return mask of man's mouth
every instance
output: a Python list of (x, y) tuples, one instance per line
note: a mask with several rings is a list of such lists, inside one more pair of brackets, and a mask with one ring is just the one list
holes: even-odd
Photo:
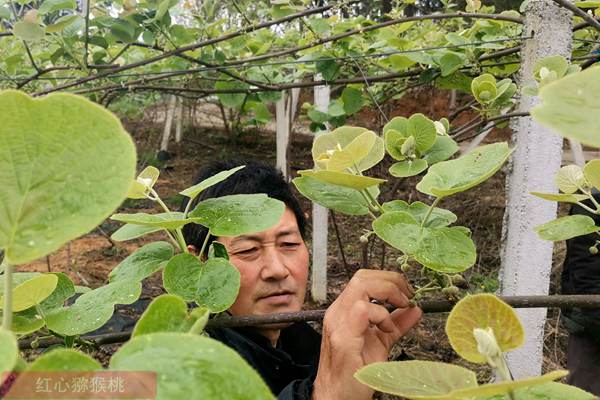
[(293, 299), (294, 293), (285, 289), (284, 291), (279, 291), (271, 293), (265, 296), (260, 297), (259, 300), (263, 300), (268, 302), (272, 304), (284, 304), (288, 303)]

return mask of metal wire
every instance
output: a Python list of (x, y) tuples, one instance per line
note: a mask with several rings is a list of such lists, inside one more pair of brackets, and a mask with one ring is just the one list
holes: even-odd
[[(268, 63), (227, 66), (223, 66), (205, 67), (185, 70), (155, 71), (111, 75), (106, 78), (133, 77), (148, 76), (175, 73), (195, 73), (215, 71), (226, 69), (233, 69), (237, 70), (258, 67), (287, 65), (308, 64), (326, 61), (350, 61), (358, 59), (364, 59), (379, 58), (394, 55), (416, 53), (426, 51), (452, 49), (487, 44), (500, 43), (514, 41), (520, 41), (532, 38), (519, 36), (485, 41), (481, 41), (441, 46), (433, 46), (416, 49), (400, 50), (378, 53), (339, 57), (325, 57), (313, 60), (293, 60), (273, 62)], [(67, 76), (63, 77), (39, 77), (34, 80), (65, 80), (82, 78), (80, 76)], [(1, 77), (0, 81), (15, 81), (29, 79), (31, 76)]]

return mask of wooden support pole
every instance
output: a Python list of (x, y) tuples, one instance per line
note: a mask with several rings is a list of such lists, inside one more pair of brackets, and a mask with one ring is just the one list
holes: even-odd
[(171, 95), (168, 103), (167, 108), (164, 129), (160, 149), (162, 151), (167, 151), (172, 128), (173, 117), (176, 104), (176, 96)]

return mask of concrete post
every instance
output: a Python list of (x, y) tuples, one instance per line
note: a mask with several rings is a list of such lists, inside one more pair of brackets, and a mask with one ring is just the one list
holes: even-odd
[[(529, 192), (557, 192), (553, 182), (555, 174), (560, 167), (562, 151), (562, 138), (528, 118), (519, 118), (512, 121), (513, 141), (516, 148), (510, 161), (507, 182), (507, 206), (504, 218), (502, 248), (501, 291), (503, 295), (542, 295), (548, 293), (552, 256), (553, 242), (540, 240), (532, 228), (556, 218), (557, 204), (534, 197)], [(530, 0), (527, 5), (523, 36), (532, 38), (524, 41), (521, 52), (522, 62), (518, 87), (534, 86), (533, 70), (537, 59), (557, 54), (568, 58), (571, 53), (571, 14), (550, 0)], [(516, 379), (540, 374), (543, 356), (543, 344), (546, 309), (519, 309), (518, 313), (525, 328), (525, 345), (508, 355), (508, 365)], [(540, 101), (536, 98), (521, 93), (518, 111), (527, 111)]]

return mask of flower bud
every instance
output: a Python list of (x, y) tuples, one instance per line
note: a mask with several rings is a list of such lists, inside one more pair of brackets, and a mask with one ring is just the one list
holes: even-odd
[(460, 291), (459, 288), (453, 285), (451, 286), (449, 286), (442, 289), (442, 293), (448, 296), (450, 296), (454, 297), (458, 295)]
[(591, 246), (588, 250), (590, 254), (594, 255), (598, 254), (599, 251), (597, 247), (595, 246)]
[(487, 329), (475, 328), (473, 330), (473, 335), (477, 343), (477, 350), (480, 354), (484, 356), (489, 360), (495, 359), (501, 356), (502, 352), (498, 344), (493, 331), (489, 326)]

